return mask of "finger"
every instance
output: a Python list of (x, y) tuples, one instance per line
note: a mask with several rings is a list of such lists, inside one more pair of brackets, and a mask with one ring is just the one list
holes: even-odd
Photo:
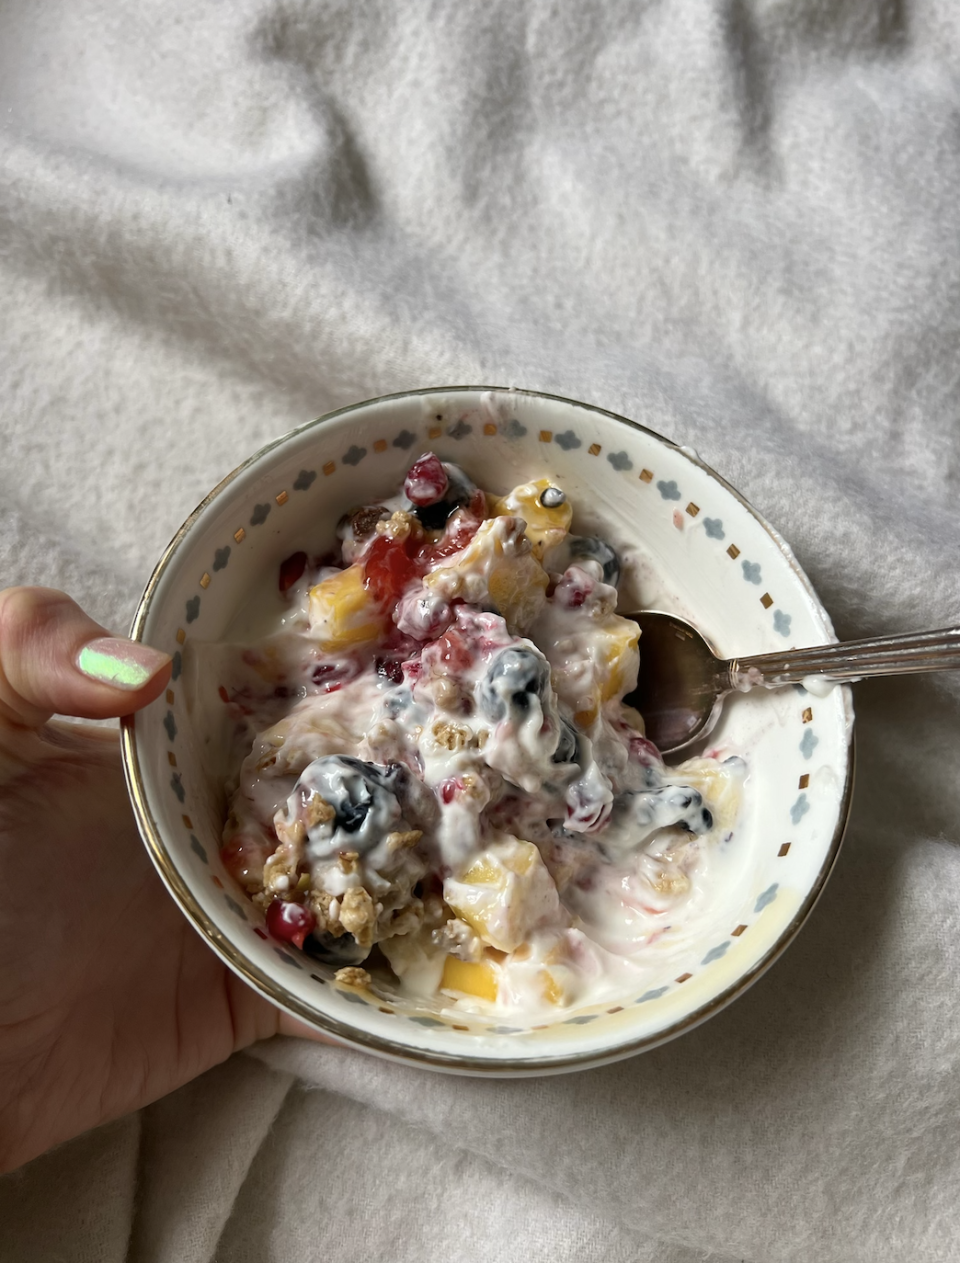
[(56, 713), (88, 719), (103, 719), (131, 713), (153, 700), (163, 689), (170, 674), (170, 656), (146, 645), (114, 636), (88, 616), (65, 593), (42, 587), (18, 587), (0, 591), (0, 723), (36, 729)]
[(285, 1013), (280, 1013), (278, 1034), (292, 1036), (307, 1039), (311, 1041), (331, 1045), (337, 1047), (342, 1047), (346, 1046), (334, 1037), (322, 1033), (315, 1028)]

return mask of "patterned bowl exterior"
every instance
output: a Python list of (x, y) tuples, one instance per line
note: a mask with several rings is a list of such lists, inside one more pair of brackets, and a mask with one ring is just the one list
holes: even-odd
[(669, 609), (696, 622), (724, 657), (833, 640), (829, 620), (787, 546), (739, 495), (692, 453), (627, 419), (572, 401), (520, 390), (463, 386), (403, 394), (355, 405), (302, 427), (260, 451), (217, 486), (183, 525), (160, 560), (139, 604), (132, 635), (173, 653), (173, 678), (165, 696), (123, 724), (123, 751), (128, 784), (143, 839), (167, 887), (211, 947), (260, 993), (290, 1013), (349, 1044), (392, 1058), (461, 1073), (543, 1074), (598, 1065), (642, 1051), (697, 1025), (743, 991), (784, 949), (807, 917), (836, 860), (848, 811), (853, 771), (852, 712), (847, 688), (817, 699), (797, 688), (730, 698), (710, 749), (746, 756), (750, 770), (737, 832), (738, 878), (679, 963), (621, 1003), (558, 1011), (556, 1021), (534, 1024), (449, 1011), (334, 983), (331, 970), (268, 938), (261, 915), (226, 873), (217, 853), (226, 803), (215, 751), (223, 745), (223, 716), (213, 679), (191, 678), (191, 646), (222, 639), (243, 605), (275, 582), (279, 561), (297, 549), (325, 551), (344, 509), (394, 492), (409, 462), (427, 449), (463, 465), (479, 485), (499, 493), (528, 478), (549, 475), (568, 490), (578, 530), (596, 530), (630, 553), (620, 607)]

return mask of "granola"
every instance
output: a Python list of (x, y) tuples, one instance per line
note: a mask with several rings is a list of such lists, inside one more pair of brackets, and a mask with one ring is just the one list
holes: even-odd
[(710, 858), (734, 828), (745, 766), (741, 759), (700, 758), (671, 771), (644, 736), (642, 718), (622, 702), (637, 678), (639, 628), (616, 612), (622, 558), (605, 539), (574, 534), (572, 509), (561, 488), (541, 477), (498, 498), (475, 487), (463, 470), (428, 453), (413, 463), (398, 496), (351, 510), (339, 523), (336, 555), (313, 561), (301, 552), (286, 559), (279, 570), (284, 612), (279, 629), (238, 655), (237, 678), (222, 685), (247, 748), (230, 796), (222, 855), (231, 872), (265, 913), (270, 935), (330, 964), (343, 985), (395, 987), (460, 1008), (553, 1009), (621, 993), (641, 976), (651, 945), (669, 938), (708, 896)]

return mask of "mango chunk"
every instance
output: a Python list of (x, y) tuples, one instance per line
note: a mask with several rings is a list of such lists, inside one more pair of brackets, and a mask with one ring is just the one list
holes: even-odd
[(563, 918), (556, 887), (535, 845), (525, 841), (509, 838), (490, 846), (458, 879), (448, 878), (444, 884), (444, 899), (457, 915), (488, 945), (505, 952), (513, 952), (526, 940), (532, 930), (545, 923)]
[(511, 633), (522, 634), (538, 616), (545, 605), (548, 576), (534, 554), (518, 520), (510, 517), (493, 517), (484, 521), (468, 545), (455, 557), (455, 565), (438, 567), (424, 577), (424, 586), (449, 600), (461, 598), (472, 604), (493, 606), (503, 617)]
[(569, 531), (572, 521), (572, 507), (567, 500), (552, 507), (545, 507), (540, 499), (543, 493), (553, 485), (547, 478), (541, 478), (514, 488), (503, 497), (492, 501), (492, 516), (510, 515), (522, 518), (526, 524), (526, 534), (534, 547), (534, 554), (539, 560), (547, 550), (560, 543)]
[(636, 622), (611, 614), (598, 629), (598, 634), (601, 688), (601, 700), (606, 701), (619, 697), (636, 686), (639, 658), (638, 646), (639, 630)]
[(588, 693), (593, 695), (590, 704), (576, 712), (575, 721), (583, 728), (589, 728), (595, 720), (603, 703), (619, 698), (635, 687), (639, 665), (639, 630), (635, 622), (610, 613), (591, 628), (592, 643), (590, 649), (593, 680)]
[(356, 563), (345, 570), (324, 580), (312, 588), (309, 595), (309, 615), (312, 632), (322, 649), (329, 653), (342, 651), (377, 638), (384, 628), (384, 616), (376, 607), (364, 585), (364, 571), (361, 564)]
[(444, 962), (440, 986), (442, 990), (457, 992), (492, 1002), (496, 1001), (498, 993), (498, 981), (494, 966), (486, 961), (475, 962), (462, 960), (449, 954)]

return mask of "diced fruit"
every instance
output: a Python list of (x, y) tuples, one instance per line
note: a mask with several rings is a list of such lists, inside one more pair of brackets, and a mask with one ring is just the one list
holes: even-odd
[[(426, 500), (419, 505), (410, 497), (418, 520), (425, 529), (432, 531), (443, 530), (451, 516), (457, 509), (470, 504), (477, 491), (476, 486), (458, 466), (450, 462), (441, 463), (437, 461), (448, 482), (439, 498)], [(439, 475), (431, 461), (423, 478), (418, 478), (413, 486), (414, 491), (424, 497), (432, 496), (434, 488), (439, 481)], [(429, 459), (424, 456), (413, 468)]]
[(237, 833), (226, 840), (220, 851), (220, 857), (227, 870), (237, 882), (249, 889), (259, 889), (262, 883), (264, 863), (270, 852), (270, 847), (264, 840)]
[(547, 969), (543, 969), (540, 975), (543, 985), (543, 997), (547, 1002), (558, 1006), (563, 1004), (565, 1000), (564, 990), (553, 973)]
[(419, 458), (409, 469), (404, 484), (404, 492), (413, 505), (423, 507), (434, 504), (442, 499), (448, 487), (449, 479), (442, 463), (434, 453), (428, 452)]
[[(493, 502), (491, 515), (498, 516), (508, 515), (522, 518), (526, 524), (526, 534), (533, 544), (535, 554), (538, 559), (542, 557), (545, 550), (560, 543), (569, 531), (572, 520), (572, 507), (559, 490), (544, 477), (515, 488), (502, 498)], [(557, 504), (558, 495), (562, 497)]]
[(379, 607), (385, 609), (394, 605), (411, 579), (415, 578), (417, 573), (415, 564), (408, 555), (403, 541), (379, 534), (373, 541), (363, 560), (365, 576), (364, 584)]
[(444, 884), (444, 899), (459, 917), (470, 926), (485, 943), (502, 951), (514, 951), (540, 923), (561, 915), (557, 890), (536, 846), (526, 841), (510, 838), (488, 847), (458, 879), (448, 878)]
[(601, 705), (608, 701), (620, 698), (636, 685), (639, 662), (639, 629), (633, 621), (611, 614), (595, 621), (591, 628), (592, 638), (590, 653), (594, 672), (593, 701), (590, 707), (577, 711), (575, 718), (580, 728), (589, 728), (595, 721)]
[(549, 580), (522, 531), (518, 518), (497, 517), (484, 520), (468, 545), (456, 555), (452, 567), (439, 566), (424, 577), (424, 586), (449, 600), (459, 597), (474, 605), (492, 604), (503, 618), (512, 634), (523, 633), (544, 608)]
[(619, 697), (636, 686), (639, 657), (638, 647), (639, 629), (634, 621), (611, 614), (598, 629), (599, 651), (601, 666), (601, 699), (606, 701)]
[(477, 997), (495, 1003), (498, 993), (498, 982), (495, 968), (490, 962), (484, 961), (475, 962), (462, 960), (449, 954), (444, 962), (440, 986), (442, 990), (456, 992)]
[(306, 552), (298, 551), (288, 557), (281, 563), (279, 575), (279, 589), (282, 594), (300, 580), (306, 567), (307, 557)]
[(310, 591), (309, 610), (311, 629), (320, 646), (325, 652), (334, 653), (374, 639), (381, 634), (385, 619), (373, 596), (366, 588), (363, 565), (355, 564), (314, 586)]
[(740, 807), (746, 765), (742, 759), (734, 757), (719, 764), (715, 758), (693, 758), (670, 770), (670, 779), (676, 784), (691, 787), (698, 791), (709, 804), (715, 825), (725, 831), (733, 827)]
[(312, 932), (316, 925), (316, 917), (310, 909), (300, 904), (277, 899), (270, 904), (266, 914), (266, 922), (269, 933), (278, 940), (292, 943), (302, 949), (305, 938)]
[(443, 535), (434, 543), (426, 545), (421, 549), (420, 559), (423, 566), (428, 566), (465, 548), (476, 533), (486, 516), (486, 499), (483, 491), (475, 490), (469, 501), (452, 513), (445, 524)]
[(522, 632), (528, 628), (542, 609), (549, 580), (547, 575), (533, 554), (505, 560), (491, 571), (488, 580), (488, 590), (493, 604), (503, 617), (511, 630)]

